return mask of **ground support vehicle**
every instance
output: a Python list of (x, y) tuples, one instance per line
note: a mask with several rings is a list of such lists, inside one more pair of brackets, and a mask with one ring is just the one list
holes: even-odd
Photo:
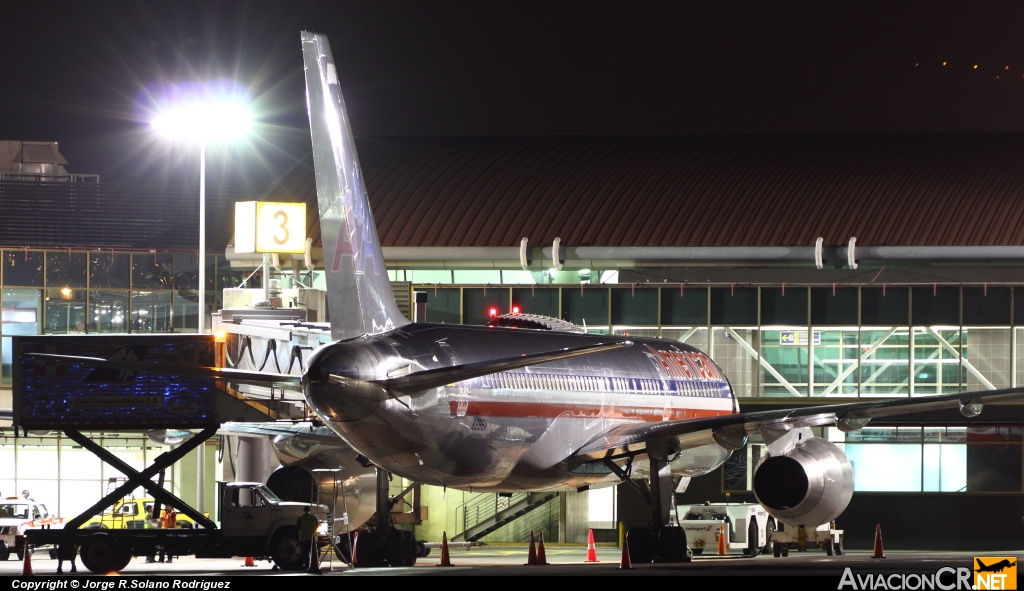
[[(24, 533), (27, 529), (40, 528), (63, 528), (64, 520), (49, 513), (46, 505), (31, 498), (19, 497), (9, 497), (0, 501), (0, 560), (5, 561), (9, 559), (12, 553), (16, 555), (18, 560), (23, 560), (25, 551), (25, 542)], [(31, 546), (30, 551), (35, 549)]]
[[(112, 507), (101, 515), (88, 520), (82, 527), (88, 529), (144, 529), (147, 516), (146, 507), (153, 507), (157, 504), (153, 497), (138, 497), (130, 496), (116, 502)], [(195, 522), (186, 515), (176, 518), (176, 528), (195, 528)]]
[(717, 554), (719, 550), (719, 536), (726, 535), (725, 551), (741, 550), (746, 555), (753, 556), (770, 551), (775, 527), (775, 520), (758, 504), (736, 503), (705, 503), (701, 505), (677, 506), (679, 524), (685, 532), (688, 546), (694, 555), (709, 554)]
[(78, 548), (83, 565), (94, 573), (109, 573), (123, 570), (134, 556), (152, 556), (161, 550), (172, 556), (192, 555), (198, 558), (218, 558), (237, 557), (270, 558), (280, 569), (296, 569), (305, 567), (306, 550), (299, 544), (297, 522), (307, 506), (321, 524), (317, 542), (318, 547), (331, 542), (326, 528), (330, 517), (324, 505), (282, 501), (262, 483), (221, 482), (219, 496), (222, 527), (175, 528), (169, 529), (90, 529), (29, 530), (26, 534), (32, 544), (57, 544), (59, 553), (70, 555)]
[(823, 549), (828, 556), (843, 554), (843, 539), (844, 531), (835, 528), (835, 522), (828, 523), (812, 528), (779, 522), (777, 530), (774, 535), (772, 543), (772, 552), (774, 557), (787, 556), (791, 550), (805, 552), (810, 549)]

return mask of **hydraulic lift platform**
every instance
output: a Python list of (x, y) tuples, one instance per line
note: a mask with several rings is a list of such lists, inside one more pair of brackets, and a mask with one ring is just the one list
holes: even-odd
[[(210, 438), (224, 422), (263, 422), (277, 419), (279, 414), (261, 401), (248, 399), (224, 380), (188, 374), (187, 367), (222, 367), (223, 349), (213, 335), (177, 334), (147, 334), (143, 335), (39, 335), (14, 337), (13, 422), (16, 432), (60, 431), (127, 477), (125, 481), (80, 515), (68, 520), (64, 529), (73, 530), (135, 489), (142, 487), (159, 503), (174, 506), (204, 528), (216, 529), (213, 521), (166, 490), (152, 479)], [(145, 470), (136, 470), (88, 438), (83, 432), (112, 430), (144, 432), (160, 429), (194, 433), (189, 439), (157, 457)], [(89, 359), (169, 366), (183, 368), (180, 376), (161, 371), (137, 371), (99, 366)]]

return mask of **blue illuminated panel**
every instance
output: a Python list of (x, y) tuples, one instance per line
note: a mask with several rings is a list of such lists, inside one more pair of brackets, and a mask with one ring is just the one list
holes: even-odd
[[(109, 428), (132, 429), (207, 427), (218, 424), (213, 411), (216, 392), (213, 379), (173, 375), (173, 366), (216, 366), (214, 337), (207, 335), (151, 335), (55, 335), (14, 337), (14, 424), (20, 428), (38, 430)], [(43, 353), (113, 359), (153, 364), (153, 371), (135, 371), (98, 367), (91, 362), (35, 357), (26, 353)]]

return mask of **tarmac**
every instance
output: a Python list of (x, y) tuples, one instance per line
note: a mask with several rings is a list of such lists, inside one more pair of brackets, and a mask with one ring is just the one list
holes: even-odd
[[(872, 551), (852, 551), (840, 556), (827, 556), (823, 551), (793, 552), (787, 557), (729, 555), (696, 557), (689, 563), (635, 564), (625, 556), (621, 549), (613, 546), (597, 546), (591, 557), (585, 545), (547, 544), (542, 557), (525, 544), (449, 548), (449, 566), (441, 566), (441, 551), (436, 548), (413, 567), (393, 568), (353, 568), (336, 558), (325, 558), (318, 574), (301, 571), (281, 571), (266, 560), (255, 560), (253, 566), (245, 566), (246, 558), (216, 559), (177, 558), (171, 563), (146, 563), (144, 558), (134, 558), (122, 572), (112, 574), (127, 579), (116, 586), (100, 585), (108, 589), (141, 588), (134, 580), (164, 581), (163, 588), (214, 588), (209, 581), (229, 583), (236, 578), (254, 576), (664, 576), (811, 576), (831, 581), (829, 588), (845, 581), (878, 582), (878, 576), (886, 577), (885, 587), (889, 589), (926, 589), (922, 582), (937, 575), (946, 585), (943, 590), (964, 588), (962, 578), (971, 572), (978, 556), (991, 565), (987, 559), (1008, 557), (1015, 563), (1024, 550), (974, 552), (886, 551), (883, 558), (875, 558)], [(63, 566), (64, 574), (56, 574), (57, 561), (49, 558), (46, 550), (37, 550), (27, 562), (13, 559), (0, 563), (0, 576), (11, 577), (13, 588), (28, 589), (22, 582), (28, 577), (67, 580), (67, 585), (44, 587), (57, 589), (100, 588), (93, 584), (77, 582), (96, 576), (77, 562), (77, 573), (70, 573), (67, 561)], [(856, 590), (881, 587), (866, 585), (847, 585), (842, 588)]]

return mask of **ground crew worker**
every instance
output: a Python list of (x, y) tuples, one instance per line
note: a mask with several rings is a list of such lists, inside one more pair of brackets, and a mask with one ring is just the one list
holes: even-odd
[(310, 511), (310, 506), (305, 506), (303, 514), (297, 519), (298, 539), (299, 543), (304, 552), (303, 556), (308, 565), (308, 570), (312, 572), (319, 572), (319, 568), (316, 553), (313, 549), (313, 545), (316, 539), (316, 532), (318, 525), (318, 519)]
[[(176, 512), (171, 506), (165, 506), (161, 519), (161, 524), (163, 529), (172, 529), (176, 527)], [(165, 562), (165, 557), (167, 563), (171, 563), (174, 557), (161, 546), (159, 557), (159, 562)]]
[[(154, 506), (151, 504), (145, 504), (145, 520), (143, 525), (144, 529), (158, 529), (161, 525), (160, 520), (154, 516)], [(146, 558), (146, 563), (152, 563), (156, 562), (155, 553), (155, 548)]]

